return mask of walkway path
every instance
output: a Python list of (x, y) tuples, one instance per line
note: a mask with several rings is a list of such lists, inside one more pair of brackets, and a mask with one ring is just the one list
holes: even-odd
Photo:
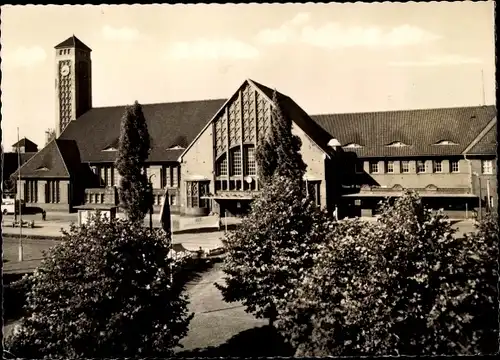
[(268, 322), (265, 320), (257, 319), (245, 312), (243, 306), (239, 303), (225, 303), (220, 292), (213, 283), (218, 282), (222, 284), (223, 280), (223, 273), (220, 268), (220, 264), (215, 264), (214, 267), (202, 275), (201, 279), (193, 286), (187, 289), (190, 301), (189, 310), (195, 314), (190, 324), (188, 335), (180, 343), (185, 347), (178, 351), (193, 350), (199, 348), (203, 348), (222, 345), (234, 336), (243, 331), (256, 327), (265, 326)]

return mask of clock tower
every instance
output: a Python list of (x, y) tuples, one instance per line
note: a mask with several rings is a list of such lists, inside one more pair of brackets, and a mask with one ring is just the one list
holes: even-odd
[(55, 128), (57, 138), (68, 124), (92, 108), (91, 64), (91, 49), (73, 35), (55, 47), (56, 55), (55, 59), (56, 71), (55, 85), (56, 93), (56, 121)]

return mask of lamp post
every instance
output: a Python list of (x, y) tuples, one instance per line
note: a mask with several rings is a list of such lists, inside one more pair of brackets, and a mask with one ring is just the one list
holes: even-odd
[[(18, 163), (18, 177), (19, 183), (17, 192), (19, 196), (18, 203), (19, 201), (19, 223), (20, 233), (18, 249), (18, 258), (19, 262), (23, 262), (23, 252), (22, 231), (22, 215), (21, 194), (21, 160), (19, 146), (19, 128), (17, 128), (17, 133), (18, 141), (17, 145)], [(15, 205), (14, 207), (14, 215), (15, 213)]]
[(481, 220), (482, 218), (482, 197), (481, 180), (480, 176), (477, 172), (473, 172), (473, 175), (477, 177), (478, 181), (479, 191), (479, 213), (478, 220)]
[[(153, 227), (152, 219), (153, 209), (153, 205), (154, 201), (153, 201), (150, 206), (150, 231), (152, 231)], [(151, 193), (151, 196), (153, 196), (153, 187), (151, 179), (157, 174), (151, 174), (148, 179)]]

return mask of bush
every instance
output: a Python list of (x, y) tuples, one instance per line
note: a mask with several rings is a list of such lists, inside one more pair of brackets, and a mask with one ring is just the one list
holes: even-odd
[(330, 224), (329, 218), (308, 198), (304, 196), (299, 182), (283, 177), (277, 177), (264, 188), (261, 198), (255, 199), (250, 213), (236, 230), (229, 233), (226, 238), (227, 254), (222, 268), (226, 276), (224, 285), (216, 285), (222, 292), (225, 302), (242, 301), (246, 307), (246, 311), (260, 318), (269, 318), (272, 324), (280, 307), (283, 303), (287, 293), (293, 289), (302, 272), (313, 265), (317, 246), (324, 241), (324, 236), (328, 233)]
[(55, 358), (96, 357), (169, 356), (182, 337), (186, 335), (191, 316), (187, 312), (187, 301), (182, 292), (182, 286), (172, 286), (170, 279), (170, 262), (167, 257), (169, 248), (164, 234), (159, 230), (151, 232), (138, 224), (122, 220), (106, 221), (96, 215), (91, 225), (78, 228), (72, 226), (69, 232), (65, 232), (62, 243), (52, 249), (36, 271), (27, 280), (30, 284), (27, 298), (26, 315), (21, 321), (21, 330), (7, 341), (8, 349), (17, 356), (29, 358), (50, 357)]
[(431, 355), (478, 354), (491, 353), (498, 350), (497, 260), (498, 224), (490, 219), (480, 225), (479, 233), (459, 239), (452, 236), (454, 232), (449, 221), (442, 213), (432, 214), (414, 193), (407, 193), (390, 207), (388, 202), (383, 203), (381, 216), (377, 224), (362, 223), (357, 220), (339, 224), (330, 235), (314, 267), (305, 275), (286, 308), (280, 315), (278, 325), (297, 349), (297, 354), (318, 356), (333, 355)]

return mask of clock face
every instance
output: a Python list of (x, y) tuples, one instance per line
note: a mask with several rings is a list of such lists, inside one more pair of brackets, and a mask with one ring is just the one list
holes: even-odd
[(62, 76), (66, 76), (68, 75), (70, 71), (69, 66), (65, 65), (61, 68), (61, 74)]

